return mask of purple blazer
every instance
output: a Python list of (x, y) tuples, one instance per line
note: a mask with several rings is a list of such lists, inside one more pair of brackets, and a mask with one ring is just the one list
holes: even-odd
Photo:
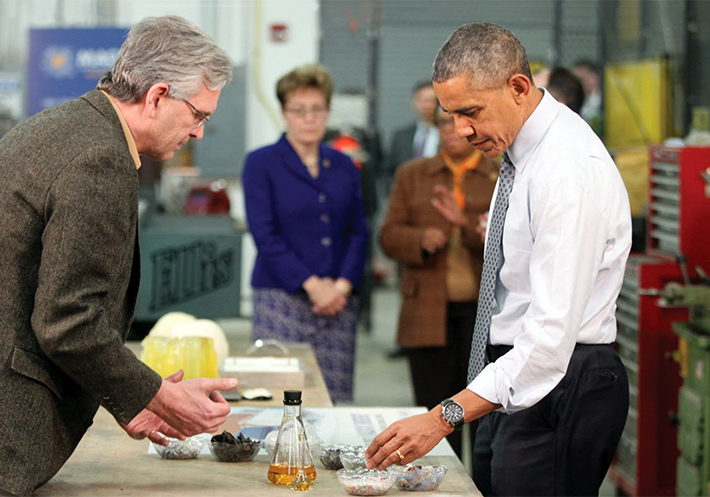
[(312, 275), (336, 279), (342, 277), (348, 279), (356, 289), (360, 287), (366, 259), (369, 236), (361, 194), (360, 173), (347, 155), (321, 144), (319, 149), (320, 171), (318, 178), (313, 179), (283, 134), (276, 143), (256, 150), (247, 155), (243, 173), (243, 184), (249, 229), (254, 239), (258, 253), (252, 277), (252, 287), (257, 288), (280, 288), (292, 293), (298, 291), (305, 280)]

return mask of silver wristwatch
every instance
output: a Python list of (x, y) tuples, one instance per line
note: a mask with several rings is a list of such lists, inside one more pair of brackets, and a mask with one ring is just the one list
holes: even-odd
[(442, 418), (454, 427), (455, 431), (460, 431), (464, 424), (464, 408), (458, 403), (449, 398), (447, 398), (441, 402), (442, 408)]

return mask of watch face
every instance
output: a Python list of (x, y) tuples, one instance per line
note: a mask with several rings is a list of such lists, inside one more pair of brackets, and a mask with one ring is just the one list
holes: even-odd
[(455, 423), (463, 419), (464, 414), (463, 409), (459, 404), (455, 403), (451, 403), (444, 407), (444, 417), (451, 422)]

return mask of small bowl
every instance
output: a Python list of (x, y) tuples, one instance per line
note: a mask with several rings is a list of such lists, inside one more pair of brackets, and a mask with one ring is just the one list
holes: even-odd
[(340, 460), (344, 468), (348, 470), (360, 470), (367, 469), (366, 466), (367, 460), (364, 454), (364, 450), (357, 450), (359, 451), (345, 452), (341, 452), (340, 456)]
[(435, 490), (443, 480), (447, 472), (447, 467), (441, 466), (405, 465), (407, 466), (390, 466), (388, 470), (397, 476), (396, 483), (399, 489), (405, 491), (428, 491)]
[(339, 445), (341, 452), (360, 452), (364, 453), (365, 449), (365, 447), (361, 445)]
[(196, 458), (201, 452), (205, 442), (205, 438), (201, 435), (197, 435), (183, 440), (167, 437), (169, 441), (169, 445), (165, 446), (159, 444), (153, 443), (154, 448), (161, 458), (175, 460), (184, 460)]
[(366, 470), (354, 470), (341, 469), (336, 472), (339, 481), (345, 491), (350, 495), (367, 496), (378, 496), (385, 495), (394, 485), (397, 478), (395, 474), (389, 471)]
[(326, 445), (319, 448), (317, 457), (325, 468), (331, 470), (338, 470), (343, 468), (343, 464), (340, 457), (342, 448), (342, 445)]
[(252, 440), (254, 441), (234, 444), (223, 442), (218, 442), (210, 441), (208, 446), (210, 451), (219, 461), (226, 462), (248, 462), (252, 461), (261, 448), (261, 441), (257, 440)]

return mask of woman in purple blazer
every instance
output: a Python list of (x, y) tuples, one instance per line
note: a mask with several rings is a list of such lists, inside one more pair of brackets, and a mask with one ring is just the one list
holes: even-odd
[(322, 66), (310, 65), (294, 69), (279, 80), (276, 88), (287, 130), (276, 143), (251, 152), (246, 159), (243, 176), (247, 218), (258, 252), (252, 277), (253, 295), (253, 340), (273, 338), (286, 342), (306, 342), (312, 344), (333, 402), (352, 401), (356, 326), (359, 303), (357, 293), (362, 281), (369, 237), (361, 195), (359, 172), (349, 157), (320, 143), (325, 133), (333, 84), (329, 73)]

